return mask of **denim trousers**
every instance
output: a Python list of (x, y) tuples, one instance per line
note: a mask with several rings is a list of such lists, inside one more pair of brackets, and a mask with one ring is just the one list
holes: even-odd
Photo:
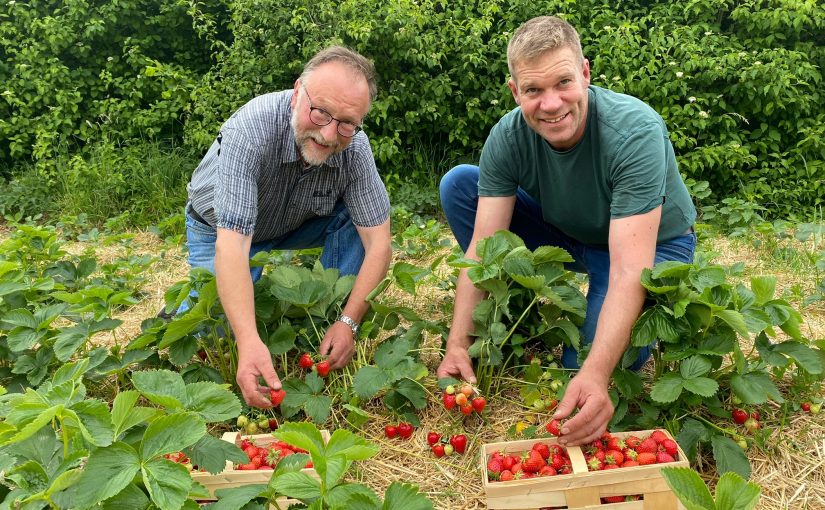
[[(516, 192), (516, 201), (509, 231), (520, 236), (530, 250), (546, 245), (564, 248), (575, 261), (566, 265), (569, 270), (587, 274), (589, 279), (586, 316), (580, 330), (583, 344), (591, 344), (594, 338), (599, 315), (608, 289), (610, 262), (609, 251), (585, 244), (571, 238), (543, 219), (541, 205), (520, 188)], [(447, 221), (459, 245), (466, 252), (472, 238), (478, 201), (479, 167), (472, 165), (459, 165), (449, 171), (440, 181), (440, 197)], [(666, 261), (692, 262), (696, 245), (696, 235), (693, 231), (658, 244), (656, 248), (655, 263)], [(564, 345), (561, 364), (566, 368), (579, 368), (578, 353), (574, 348)], [(641, 368), (650, 356), (653, 344), (639, 349), (638, 356), (630, 368), (637, 370)]]
[[(338, 201), (330, 216), (317, 217), (306, 222), (297, 229), (276, 238), (252, 243), (249, 254), (250, 259), (257, 253), (263, 251), (302, 249), (323, 247), (320, 260), (324, 268), (337, 268), (341, 276), (357, 274), (363, 261), (365, 252), (359, 235), (343, 202)], [(187, 208), (186, 227), (189, 268), (204, 268), (215, 274), (215, 245), (217, 237), (216, 229), (192, 217)], [(263, 267), (249, 267), (253, 283), (259, 281), (263, 271)], [(189, 308), (185, 300), (177, 312), (180, 313)]]

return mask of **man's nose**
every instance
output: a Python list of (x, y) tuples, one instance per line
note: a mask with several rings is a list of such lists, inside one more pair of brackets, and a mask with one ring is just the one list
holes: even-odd
[(540, 101), (540, 106), (543, 111), (551, 112), (556, 111), (561, 107), (562, 103), (560, 95), (558, 93), (551, 91), (546, 91), (542, 96)]
[(336, 140), (337, 136), (337, 129), (338, 125), (337, 121), (333, 120), (333, 121), (326, 125), (321, 128), (321, 134), (327, 142)]

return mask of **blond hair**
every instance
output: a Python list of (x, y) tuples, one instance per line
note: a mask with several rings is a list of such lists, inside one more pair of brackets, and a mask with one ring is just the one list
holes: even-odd
[(377, 95), (376, 71), (372, 62), (357, 52), (341, 46), (331, 46), (316, 53), (306, 64), (300, 77), (301, 81), (305, 83), (313, 70), (322, 65), (331, 62), (340, 62), (365, 79), (369, 89), (370, 101), (372, 102)]
[(514, 80), (516, 79), (515, 70), (516, 66), (522, 63), (531, 61), (541, 56), (546, 52), (563, 47), (570, 47), (583, 64), (584, 58), (578, 33), (573, 26), (558, 17), (550, 16), (542, 16), (531, 19), (520, 26), (516, 31), (509, 43), (507, 52), (508, 66), (509, 71)]

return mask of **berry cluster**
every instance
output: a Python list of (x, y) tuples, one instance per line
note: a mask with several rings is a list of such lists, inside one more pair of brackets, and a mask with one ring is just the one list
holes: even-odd
[(309, 352), (305, 352), (299, 357), (298, 364), (301, 369), (314, 371), (321, 377), (325, 377), (329, 374), (331, 366), (327, 360), (323, 360), (316, 362), (312, 355)]
[(804, 402), (801, 404), (801, 408), (804, 412), (812, 414), (817, 415), (821, 412), (822, 408), (822, 404), (818, 402), (814, 403), (808, 402)]
[[(307, 453), (306, 451), (288, 444), (282, 441), (276, 441), (264, 446), (256, 446), (250, 439), (243, 439), (241, 443), (241, 448), (246, 454), (249, 459), (249, 463), (240, 464), (235, 467), (239, 470), (273, 470), (281, 459), (289, 455), (297, 453)], [(313, 467), (311, 459), (304, 467), (309, 468)]]
[(479, 391), (469, 384), (465, 383), (457, 388), (452, 385), (447, 386), (444, 391), (442, 397), (442, 401), (444, 406), (448, 411), (458, 407), (462, 414), (469, 415), (474, 412), (481, 414), (485, 407), (487, 402), (485, 397), (481, 395)]
[(437, 457), (449, 456), (455, 453), (463, 454), (466, 449), (468, 438), (463, 434), (453, 435), (448, 438), (446, 436), (442, 436), (437, 432), (428, 432), (427, 441), (430, 446), (432, 453)]
[(406, 422), (401, 422), (396, 425), (389, 425), (385, 426), (384, 430), (386, 438), (392, 439), (398, 437), (402, 439), (410, 439), (412, 435), (415, 427), (411, 424)]
[(254, 435), (262, 432), (266, 432), (276, 430), (278, 427), (278, 421), (273, 417), (269, 417), (262, 415), (255, 417), (249, 417), (245, 415), (239, 415), (236, 422), (239, 431), (246, 435)]
[(589, 471), (596, 471), (620, 468), (675, 462), (678, 456), (678, 444), (661, 430), (655, 430), (648, 437), (643, 439), (631, 434), (623, 439), (614, 436), (609, 432), (605, 432), (601, 438), (591, 443), (583, 448)]
[(566, 450), (557, 444), (548, 444), (541, 442), (536, 442), (529, 451), (518, 454), (506, 454), (495, 450), (488, 459), (487, 465), (488, 481), (492, 482), (499, 481), (503, 482), (513, 480), (524, 479), (542, 476), (550, 476), (570, 474), (573, 472), (571, 462)]
[(760, 420), (760, 415), (758, 411), (755, 411), (749, 414), (746, 410), (739, 408), (734, 408), (731, 414), (733, 420), (736, 424), (744, 426), (748, 432), (753, 433), (761, 427), (759, 420)]

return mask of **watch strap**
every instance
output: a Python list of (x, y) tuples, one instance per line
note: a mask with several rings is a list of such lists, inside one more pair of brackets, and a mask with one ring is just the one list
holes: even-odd
[(359, 324), (353, 319), (346, 315), (342, 314), (338, 318), (337, 320), (346, 324), (350, 327), (352, 331), (354, 336), (358, 336), (357, 335), (359, 328)]

